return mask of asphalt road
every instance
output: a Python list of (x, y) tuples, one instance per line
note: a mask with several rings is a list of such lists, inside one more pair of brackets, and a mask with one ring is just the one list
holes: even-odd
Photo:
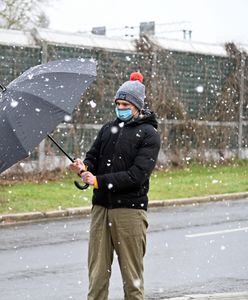
[[(145, 283), (147, 299), (161, 299), (189, 294), (233, 292), (240, 292), (248, 290), (248, 218), (248, 200), (236, 200), (196, 205), (191, 205), (154, 209), (150, 209), (147, 253), (145, 259)], [(86, 299), (87, 287), (87, 246), (88, 240), (89, 218), (83, 219), (68, 219), (57, 221), (36, 223), (6, 227), (0, 227), (0, 300), (47, 300)], [(117, 263), (115, 258), (110, 288), (110, 300), (123, 299), (121, 279)]]

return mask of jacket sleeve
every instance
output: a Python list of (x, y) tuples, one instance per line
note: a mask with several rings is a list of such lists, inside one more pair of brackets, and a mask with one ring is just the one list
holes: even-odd
[(148, 180), (155, 166), (159, 151), (160, 147), (160, 138), (158, 133), (153, 127), (147, 134), (140, 146), (137, 154), (131, 167), (127, 171), (123, 171), (101, 175), (97, 176), (98, 185), (99, 189), (112, 189), (116, 191), (120, 190), (129, 189), (133, 189), (138, 188), (147, 180)]
[(103, 126), (100, 130), (97, 136), (90, 149), (86, 154), (84, 161), (83, 161), (86, 166), (87, 164), (87, 170), (93, 173), (94, 174), (97, 168), (97, 167), (101, 145), (101, 139), (103, 131), (105, 126)]

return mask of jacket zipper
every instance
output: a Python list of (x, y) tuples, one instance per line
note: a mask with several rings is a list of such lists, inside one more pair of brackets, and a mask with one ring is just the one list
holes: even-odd
[[(122, 127), (120, 127), (120, 131), (119, 132), (118, 137), (115, 144), (113, 154), (111, 160), (111, 174), (113, 171), (113, 164), (115, 157), (115, 153), (117, 145), (120, 139), (120, 137), (122, 134), (123, 129), (125, 125)], [(109, 208), (112, 208), (112, 204), (111, 193), (109, 190), (108, 194), (108, 198)]]

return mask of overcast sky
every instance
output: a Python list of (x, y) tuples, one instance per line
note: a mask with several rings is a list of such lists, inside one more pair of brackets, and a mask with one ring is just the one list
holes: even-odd
[[(155, 21), (155, 25), (156, 35), (164, 36), (170, 38), (183, 38), (183, 30), (192, 30), (192, 40), (205, 42), (220, 43), (230, 41), (238, 42), (248, 44), (248, 0), (142, 0), (58, 0), (54, 0), (53, 4), (46, 11), (50, 19), (50, 28), (58, 30), (74, 32), (81, 31), (90, 31), (93, 27), (102, 26), (106, 26), (107, 31), (107, 35), (125, 36), (124, 34), (132, 35), (138, 32), (140, 22), (146, 22)], [(126, 26), (134, 26), (134, 29), (130, 29), (120, 30)]]

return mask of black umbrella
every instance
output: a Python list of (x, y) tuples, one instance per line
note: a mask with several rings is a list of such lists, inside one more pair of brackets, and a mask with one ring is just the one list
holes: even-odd
[[(66, 60), (53, 61), (30, 68), (12, 82), (6, 87), (0, 85), (2, 92), (0, 95), (0, 174), (17, 162), (29, 156), (36, 146), (48, 135), (53, 131), (58, 124), (66, 120), (68, 116), (72, 113), (75, 107), (79, 102), (83, 93), (96, 77), (96, 64), (94, 60), (78, 59), (64, 59)], [(74, 160), (52, 139), (56, 144), (67, 156), (72, 162)]]

